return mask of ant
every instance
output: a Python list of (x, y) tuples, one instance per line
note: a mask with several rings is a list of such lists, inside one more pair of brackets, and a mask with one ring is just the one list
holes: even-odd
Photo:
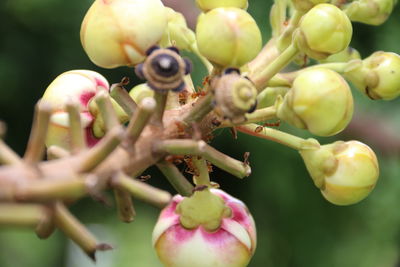
[(279, 127), (281, 123), (281, 122), (279, 119), (278, 121), (271, 123), (264, 123), (263, 125), (259, 125), (254, 131), (256, 133), (260, 133), (264, 128), (265, 127)]

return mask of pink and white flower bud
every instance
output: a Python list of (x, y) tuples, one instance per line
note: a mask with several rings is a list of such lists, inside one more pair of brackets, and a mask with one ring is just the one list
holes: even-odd
[(68, 101), (73, 101), (79, 103), (82, 126), (84, 127), (87, 145), (92, 146), (96, 144), (99, 139), (95, 137), (92, 131), (92, 125), (94, 120), (94, 116), (89, 111), (88, 105), (90, 101), (99, 90), (109, 89), (109, 83), (103, 76), (96, 72), (87, 70), (73, 70), (61, 74), (49, 85), (44, 94), (42, 99), (45, 100), (51, 104), (53, 108), (53, 112), (51, 116), (48, 134), (46, 142), (47, 147), (54, 145), (67, 149), (70, 147), (69, 121), (69, 117), (65, 106)]
[(225, 205), (229, 208), (231, 212), (229, 217), (222, 218), (220, 226), (215, 230), (211, 232), (206, 230), (202, 225), (192, 229), (188, 229), (183, 226), (180, 221), (180, 215), (177, 211), (178, 204), (186, 198), (179, 195), (175, 196), (172, 201), (161, 213), (157, 223), (153, 232), (153, 245), (161, 261), (165, 266), (178, 267), (224, 267), (247, 266), (255, 250), (256, 244), (256, 230), (254, 220), (243, 202), (218, 189), (210, 189), (211, 192), (222, 199)]

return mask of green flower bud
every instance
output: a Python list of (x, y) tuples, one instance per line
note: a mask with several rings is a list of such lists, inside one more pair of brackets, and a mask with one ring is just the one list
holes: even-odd
[(82, 45), (92, 62), (101, 67), (106, 68), (113, 68), (127, 65), (129, 66), (137, 64), (144, 60), (146, 51), (160, 40), (167, 26), (167, 18), (165, 8), (160, 0), (148, 0), (144, 1), (140, 0), (96, 0), (89, 9), (82, 23), (80, 36)]
[(129, 94), (136, 103), (140, 103), (144, 98), (149, 97), (154, 97), (154, 90), (151, 89), (146, 83), (142, 83), (142, 84), (137, 85), (130, 90)]
[(294, 81), (291, 90), (285, 95), (284, 99), (276, 103), (277, 117), (299, 128), (303, 128), (307, 129), (312, 133), (319, 136), (331, 136), (343, 130), (351, 120), (353, 112), (353, 98), (349, 87), (345, 80), (338, 74), (332, 70), (321, 68), (306, 70), (298, 76)]
[(209, 10), (221, 7), (234, 7), (238, 8), (247, 9), (248, 5), (248, 1), (246, 0), (196, 0), (196, 2), (197, 6), (205, 12), (209, 11)]
[(355, 49), (351, 47), (348, 47), (348, 48), (336, 54), (334, 54), (325, 59), (321, 60), (318, 61), (321, 63), (326, 63), (345, 62), (349, 62), (350, 60), (357, 59), (361, 59), (361, 56), (359, 52)]
[(318, 4), (325, 3), (329, 2), (329, 0), (292, 0), (293, 6), (294, 6), (296, 10), (298, 10), (302, 12), (306, 12), (316, 5)]
[(253, 59), (259, 52), (261, 48), (261, 33), (255, 21), (246, 11), (236, 8), (218, 8), (212, 10), (205, 14), (200, 15), (197, 25), (196, 32), (196, 36), (200, 53), (211, 62), (222, 67), (233, 67), (238, 68)]
[(360, 60), (356, 60), (349, 62), (348, 67), (345, 69), (344, 74), (345, 78), (352, 82), (357, 88), (359, 90), (368, 96), (372, 99), (379, 99), (390, 100), (395, 98), (400, 95), (400, 56), (394, 53), (388, 52), (378, 51), (362, 61)]
[(358, 0), (356, 1), (352, 1), (350, 4), (346, 5), (344, 10), (350, 19), (353, 21), (359, 22), (372, 25), (379, 25), (385, 22), (392, 12), (394, 5), (394, 0)]
[(166, 7), (166, 11), (168, 20), (167, 28), (160, 42), (161, 47), (168, 47), (173, 45), (182, 50), (186, 50), (191, 51), (191, 47), (196, 43), (196, 38), (194, 32), (188, 28), (186, 21), (184, 17), (181, 13), (177, 12), (170, 8)]
[(294, 40), (300, 50), (308, 55), (309, 57), (317, 59), (323, 59), (332, 54), (335, 54), (347, 48), (352, 38), (352, 26), (350, 21), (345, 13), (335, 6), (330, 4), (319, 4), (314, 7), (303, 16), (300, 22), (299, 27), (294, 34)]
[(377, 159), (375, 153), (366, 145), (357, 141), (349, 141), (347, 142), (339, 141), (332, 144), (324, 145), (317, 149), (311, 149), (299, 151), (315, 184), (321, 191), (324, 197), (330, 202), (337, 205), (350, 205), (358, 202), (367, 197), (374, 187), (378, 179), (379, 173), (379, 168)]

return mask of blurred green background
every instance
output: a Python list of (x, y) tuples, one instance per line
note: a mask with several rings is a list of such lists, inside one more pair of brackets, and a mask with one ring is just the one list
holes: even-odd
[[(212, 145), (231, 156), (240, 159), (247, 150), (251, 152), (250, 160), (253, 172), (250, 177), (240, 180), (217, 170), (212, 174), (212, 178), (225, 190), (246, 202), (256, 221), (258, 233), (258, 247), (250, 266), (303, 267), (383, 267), (400, 266), (399, 250), (400, 202), (400, 167), (399, 163), (400, 99), (389, 102), (371, 101), (354, 91), (356, 110), (355, 123), (363, 121), (362, 127), (358, 126), (338, 138), (346, 140), (355, 138), (370, 145), (377, 153), (381, 169), (381, 176), (376, 188), (368, 198), (359, 204), (348, 207), (337, 207), (325, 201), (310, 179), (302, 161), (297, 152), (266, 140), (260, 140), (239, 134), (238, 140), (233, 140), (228, 130), (217, 133)], [(48, 84), (60, 73), (73, 69), (89, 69), (101, 72), (111, 83), (118, 82), (124, 76), (128, 76), (136, 83), (132, 69), (122, 68), (111, 70), (100, 69), (90, 62), (80, 44), (79, 36), (80, 24), (85, 13), (92, 1), (32, 0), (0, 0), (0, 119), (8, 124), (7, 143), (19, 153), (23, 153), (28, 138), (35, 102), (40, 98)], [(137, 218), (132, 224), (119, 223), (115, 210), (101, 206), (90, 199), (84, 199), (71, 206), (72, 212), (86, 224), (103, 241), (113, 244), (115, 248), (112, 252), (97, 253), (99, 267), (160, 266), (151, 247), (151, 232), (158, 215), (158, 209), (136, 202)], [(61, 233), (57, 232), (48, 240), (40, 241), (31, 230), (14, 228), (0, 228), (0, 267), (54, 267), (58, 266), (75, 267), (95, 266)], [(400, 54), (400, 7), (398, 6), (385, 24), (378, 28), (354, 23), (354, 38), (352, 45), (359, 50), (364, 57), (376, 50), (392, 51)], [(264, 41), (268, 39), (270, 32), (268, 18), (271, 1), (250, 0), (249, 12), (254, 16), (263, 32)], [(144, 174), (152, 174), (151, 183), (174, 192), (157, 170), (150, 170)], [(195, 64), (196, 81), (198, 85), (205, 71), (201, 65)], [(281, 129), (306, 137), (308, 133), (282, 125)], [(383, 130), (392, 134), (390, 138), (378, 139)], [(333, 138), (319, 138), (322, 143), (332, 142)], [(363, 134), (372, 131), (375, 135)]]

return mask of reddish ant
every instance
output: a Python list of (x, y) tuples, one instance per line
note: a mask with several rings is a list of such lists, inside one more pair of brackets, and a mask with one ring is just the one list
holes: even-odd
[(191, 96), (193, 99), (198, 97), (201, 96), (205, 96), (206, 94), (206, 92), (199, 90), (199, 92), (195, 92), (191, 94)]
[(187, 99), (189, 94), (187, 90), (183, 90), (185, 91), (180, 92), (178, 95), (179, 104), (181, 105), (185, 105), (187, 103)]
[(165, 161), (170, 162), (168, 163), (178, 164), (176, 165), (183, 163), (185, 159), (185, 156), (179, 155), (169, 155), (165, 157)]
[(181, 122), (177, 121), (175, 121), (175, 124), (177, 128), (177, 131), (178, 137), (183, 138), (184, 138), (188, 135), (186, 133), (186, 129), (185, 127)]
[(262, 125), (257, 126), (254, 131), (256, 133), (260, 133), (264, 128), (265, 127), (279, 127), (281, 123), (281, 122), (279, 119), (278, 121), (271, 123), (265, 123)]
[(210, 81), (210, 78), (211, 77), (207, 76), (203, 79), (202, 84), (204, 87), (207, 83), (208, 85)]

